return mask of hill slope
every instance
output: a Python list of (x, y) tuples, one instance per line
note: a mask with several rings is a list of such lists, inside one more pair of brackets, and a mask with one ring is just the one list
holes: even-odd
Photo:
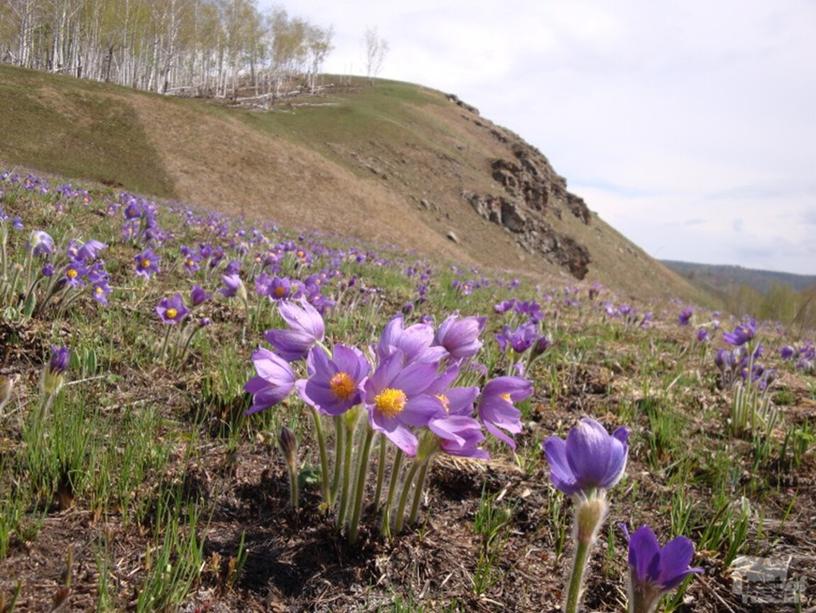
[(677, 261), (662, 260), (667, 267), (705, 289), (715, 288), (719, 291), (730, 286), (745, 285), (764, 293), (776, 284), (788, 285), (798, 291), (816, 287), (816, 276), (745, 268), (738, 266), (701, 264)]
[(372, 87), (359, 84), (324, 96), (292, 101), (272, 111), (237, 109), (209, 101), (164, 97), (107, 85), (0, 66), (0, 160), (66, 176), (90, 179), (163, 198), (194, 202), (214, 209), (303, 228), (318, 228), (410, 249), (454, 261), (538, 274), (602, 281), (618, 289), (643, 296), (672, 295), (705, 302), (705, 294), (643, 252), (591, 212), (580, 198), (568, 193), (565, 180), (557, 175), (545, 157), (517, 136), (479, 116), (478, 112), (454, 97), (411, 84), (381, 81)]

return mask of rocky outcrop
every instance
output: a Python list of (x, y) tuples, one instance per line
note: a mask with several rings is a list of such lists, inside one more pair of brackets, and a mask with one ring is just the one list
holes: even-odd
[[(462, 192), (464, 198), (481, 217), (490, 222), (500, 225), (511, 234), (519, 245), (530, 253), (542, 255), (551, 262), (567, 269), (575, 278), (584, 279), (591, 261), (589, 250), (573, 238), (557, 230), (547, 218), (550, 214), (561, 221), (568, 214), (588, 225), (591, 220), (591, 213), (583, 199), (569, 192), (564, 178), (556, 173), (546, 157), (515, 134), (482, 119), (472, 119), (474, 124), (487, 131), (508, 149), (508, 156), (490, 160), (491, 176), (502, 190), (502, 194)], [(449, 99), (460, 106), (468, 106), (452, 94)]]

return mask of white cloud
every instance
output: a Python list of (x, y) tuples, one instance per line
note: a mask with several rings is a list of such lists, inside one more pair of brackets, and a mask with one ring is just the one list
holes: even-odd
[[(366, 27), (376, 25), (391, 47), (382, 76), (421, 83), (454, 93), (480, 108), (484, 115), (512, 129), (540, 148), (593, 209), (656, 257), (731, 263), (815, 274), (812, 242), (801, 220), (813, 220), (816, 207), (816, 122), (811, 120), (816, 103), (816, 77), (811, 66), (816, 54), (816, 3), (805, 0), (728, 0), (719, 2), (627, 0), (564, 1), (512, 0), (500, 3), (477, 0), (362, 1), (300, 0), (289, 9), (319, 23), (335, 25), (336, 48), (326, 68), (333, 72), (363, 71), (362, 35)], [(742, 219), (741, 231), (735, 232), (733, 220)], [(692, 219), (705, 219), (705, 223), (682, 223)]]

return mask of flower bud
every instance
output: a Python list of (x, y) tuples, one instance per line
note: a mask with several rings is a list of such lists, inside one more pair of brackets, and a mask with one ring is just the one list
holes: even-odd
[(284, 455), (285, 460), (290, 470), (296, 470), (297, 466), (297, 443), (295, 435), (290, 429), (285, 426), (283, 426), (280, 431), (279, 438), (279, 444)]

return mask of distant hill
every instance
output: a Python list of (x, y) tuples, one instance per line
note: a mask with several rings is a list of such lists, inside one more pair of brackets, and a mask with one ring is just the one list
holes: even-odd
[(334, 87), (328, 75), (324, 95), (289, 99), (269, 110), (234, 108), (229, 101), (172, 97), (0, 65), (0, 163), (94, 181), (156, 197), (196, 203), (220, 211), (297, 228), (318, 229), (415, 250), (430, 257), (568, 282), (575, 280), (597, 281), (636, 297), (678, 296), (696, 302), (707, 302), (709, 296), (655, 260), (599, 218), (580, 197), (569, 192), (565, 179), (557, 174), (545, 156), (516, 135), (482, 117), (477, 110), (452, 95), (408, 83), (341, 78)]
[(702, 264), (668, 260), (661, 260), (667, 267), (686, 278), (693, 283), (707, 290), (720, 292), (732, 286), (745, 285), (765, 294), (774, 284), (786, 284), (798, 291), (810, 288), (816, 287), (816, 275), (802, 275), (780, 272), (745, 268), (739, 266)]

